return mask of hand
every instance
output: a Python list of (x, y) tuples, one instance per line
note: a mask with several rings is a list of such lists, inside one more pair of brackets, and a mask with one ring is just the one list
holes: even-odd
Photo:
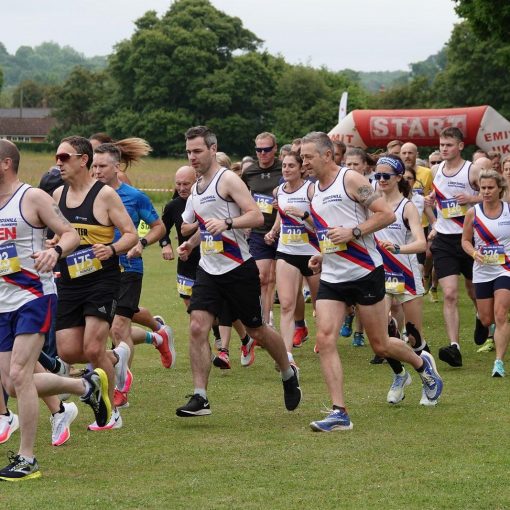
[(216, 235), (221, 233), (226, 230), (227, 230), (227, 226), (225, 220), (223, 219), (210, 218), (206, 220), (205, 221), (205, 226), (208, 232), (212, 234), (212, 235)]
[(92, 246), (92, 247), (95, 257), (102, 261), (108, 260), (110, 258), (114, 255), (113, 252), (112, 248), (108, 245), (100, 244), (96, 244)]
[(322, 255), (313, 255), (309, 260), (308, 267), (312, 270), (314, 274), (321, 272), (322, 264), (322, 259), (323, 259)]
[(427, 238), (428, 241), (432, 241), (436, 236), (437, 234), (437, 230), (436, 232), (435, 228), (431, 228), (431, 229), (427, 237)]
[(424, 202), (426, 207), (434, 207), (435, 203), (435, 193), (433, 192), (424, 197)]
[(163, 247), (162, 248), (162, 256), (164, 260), (174, 260), (174, 254), (172, 246), (169, 244)]
[(465, 193), (459, 193), (461, 194), (454, 195), (454, 197), (460, 205), (466, 205), (471, 203), (472, 196)]
[(51, 248), (36, 252), (31, 256), (34, 260), (34, 268), (35, 270), (43, 273), (48, 272), (52, 272), (54, 267), (58, 260), (59, 255), (55, 249)]
[(482, 254), (481, 254), (479, 250), (475, 250), (477, 251), (473, 254), (473, 257), (474, 261), (479, 263), (482, 264), (484, 263), (484, 258)]
[(328, 237), (334, 244), (338, 245), (342, 243), (347, 243), (353, 240), (352, 228), (338, 227), (331, 227), (328, 231)]
[(177, 249), (177, 253), (179, 257), (182, 261), (186, 261), (191, 253), (192, 249), (193, 249), (188, 241), (186, 241), (180, 245)]
[(46, 239), (45, 241), (45, 245), (46, 249), (52, 248), (53, 247), (57, 244), (60, 239), (60, 237), (56, 235), (51, 239)]
[(265, 234), (264, 239), (265, 243), (268, 245), (273, 245), (277, 238), (276, 233), (271, 230), (269, 232)]
[(126, 254), (128, 259), (136, 258), (140, 258), (142, 255), (143, 250), (143, 246), (139, 241), (134, 247), (129, 250)]
[(285, 210), (285, 212), (287, 215), (291, 215), (296, 217), (300, 219), (302, 219), (302, 217), (304, 213), (305, 212), (296, 207), (292, 206), (288, 206)]
[(381, 240), (383, 241), (378, 241), (378, 244), (384, 249), (385, 249), (390, 252), (393, 253), (395, 252), (394, 244), (391, 242), (387, 240)]

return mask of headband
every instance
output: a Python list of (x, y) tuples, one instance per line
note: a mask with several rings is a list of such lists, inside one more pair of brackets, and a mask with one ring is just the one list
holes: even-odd
[(405, 170), (405, 169), (403, 165), (399, 160), (385, 156), (380, 158), (377, 162), (377, 165), (386, 165), (390, 166), (394, 170), (396, 174), (400, 175), (404, 174)]

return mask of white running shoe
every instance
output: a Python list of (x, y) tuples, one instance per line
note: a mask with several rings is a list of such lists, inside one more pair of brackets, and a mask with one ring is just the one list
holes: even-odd
[(109, 422), (103, 427), (98, 426), (96, 421), (88, 426), (88, 431), (101, 431), (106, 430), (117, 429), (121, 428), (123, 424), (122, 419), (120, 413), (116, 407), (112, 412), (111, 418)]
[(127, 377), (128, 366), (128, 362), (130, 357), (130, 349), (126, 342), (121, 341), (114, 351), (119, 357), (118, 361), (114, 368), (115, 368), (115, 383), (116, 387), (122, 390), (125, 386)]
[(427, 396), (424, 388), (422, 386), (422, 395), (419, 404), (423, 406), (428, 406), (432, 407), (437, 405), (438, 401), (439, 400), (429, 400)]
[(0, 415), (0, 444), (5, 443), (11, 437), (12, 433), (16, 431), (19, 427), (19, 423), (18, 416), (14, 413), (8, 409), (8, 415)]
[(245, 345), (241, 345), (241, 355), (240, 359), (242, 367), (246, 367), (252, 365), (255, 359), (255, 347), (256, 343), (254, 339), (250, 337), (249, 342)]
[(50, 421), (52, 429), (52, 446), (59, 446), (65, 443), (70, 437), (70, 424), (74, 421), (78, 414), (78, 409), (74, 401), (69, 403), (63, 403), (64, 411), (51, 416)]
[(393, 382), (388, 392), (387, 397), (387, 402), (392, 404), (396, 404), (404, 400), (405, 396), (404, 391), (406, 386), (410, 385), (412, 381), (410, 373), (406, 371), (401, 375), (394, 374)]

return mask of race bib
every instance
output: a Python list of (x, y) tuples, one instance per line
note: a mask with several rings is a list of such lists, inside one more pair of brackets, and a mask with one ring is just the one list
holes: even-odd
[(419, 187), (418, 188), (414, 188), (413, 187), (412, 192), (419, 195), (424, 196), (424, 192), (423, 188)]
[(405, 293), (405, 284), (404, 275), (401, 273), (385, 272), (385, 287), (386, 293), (393, 294), (401, 294)]
[(18, 256), (15, 244), (13, 243), (9, 243), (0, 245), (0, 277), (9, 274), (21, 271), (21, 267)]
[(305, 227), (301, 225), (282, 225), (281, 229), (281, 240), (284, 245), (295, 245), (293, 246), (308, 244), (309, 240), (308, 233)]
[(480, 251), (483, 257), (483, 264), (490, 265), (501, 265), (505, 263), (505, 258), (504, 245), (495, 244), (493, 245), (489, 245), (481, 246)]
[(322, 254), (328, 254), (335, 253), (338, 251), (344, 251), (348, 248), (345, 243), (335, 244), (328, 238), (328, 228), (324, 229), (319, 229), (316, 231), (319, 242), (320, 250)]
[(465, 216), (467, 210), (467, 206), (459, 204), (456, 199), (452, 198), (453, 199), (446, 199), (440, 201), (442, 209), (442, 216), (447, 219), (457, 217)]
[(271, 214), (272, 214), (273, 210), (273, 200), (274, 200), (272, 196), (262, 195), (264, 194), (253, 193), (253, 197), (262, 213)]
[(66, 262), (68, 267), (70, 278), (74, 279), (94, 272), (102, 269), (102, 263), (94, 254), (92, 247), (77, 251), (66, 257)]
[(218, 254), (223, 252), (223, 243), (221, 234), (214, 235), (209, 232), (206, 229), (202, 228), (200, 229), (201, 249), (201, 255), (207, 255)]
[(192, 294), (192, 288), (195, 282), (194, 280), (184, 276), (177, 274), (177, 289), (179, 294), (190, 297)]

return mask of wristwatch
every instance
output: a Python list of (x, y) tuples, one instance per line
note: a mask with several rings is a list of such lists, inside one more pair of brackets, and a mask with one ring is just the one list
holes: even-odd
[(227, 226), (227, 230), (231, 230), (233, 227), (233, 219), (229, 217), (225, 219), (225, 222)]
[(164, 247), (168, 245), (169, 244), (171, 244), (166, 239), (162, 239), (161, 241), (160, 239), (159, 245), (160, 243), (160, 247)]
[(362, 237), (362, 232), (359, 227), (354, 227), (352, 230), (352, 234), (355, 239), (358, 240)]
[(145, 249), (145, 248), (148, 244), (148, 242), (146, 238), (141, 238), (140, 240), (140, 244), (141, 243), (143, 248)]

